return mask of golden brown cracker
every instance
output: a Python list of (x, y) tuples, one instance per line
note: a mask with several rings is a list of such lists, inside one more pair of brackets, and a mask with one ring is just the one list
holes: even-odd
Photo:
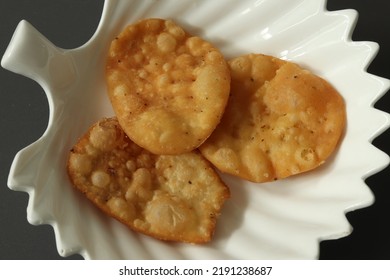
[(214, 164), (219, 170), (256, 182), (265, 182), (283, 178), (310, 170), (317, 167), (325, 161), (334, 150), (342, 134), (346, 120), (346, 111), (344, 102), (341, 96), (328, 82), (293, 63), (282, 60), (269, 56), (257, 54), (249, 54), (230, 60), (229, 64), (232, 78), (231, 91), (231, 96), (222, 121), (210, 138), (200, 148), (201, 153)]
[(200, 37), (192, 36), (171, 20), (155, 19), (145, 19), (127, 27), (112, 41), (106, 66), (106, 78), (108, 86), (108, 93), (115, 112), (121, 125), (126, 133), (135, 143), (156, 154), (178, 154), (190, 151), (196, 148), (207, 139), (221, 119), (228, 100), (230, 87), (230, 74), (227, 64), (219, 50)]
[(195, 151), (179, 155), (154, 155), (132, 142), (122, 130), (116, 118), (102, 120), (91, 127), (72, 149), (68, 162), (68, 173), (74, 186), (98, 207), (107, 214), (115, 218), (136, 231), (163, 240), (196, 243), (204, 243), (210, 241), (214, 231), (217, 218), (225, 201), (230, 195), (229, 190), (219, 177), (207, 160), (205, 160), (199, 152)]

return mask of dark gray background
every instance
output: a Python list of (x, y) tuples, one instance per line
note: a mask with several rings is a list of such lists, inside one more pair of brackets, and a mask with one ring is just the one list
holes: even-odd
[[(54, 233), (50, 225), (32, 226), (27, 222), (26, 211), (28, 194), (12, 191), (7, 188), (7, 177), (12, 160), (17, 151), (41, 137), (47, 125), (48, 115), (48, 104), (44, 93), (40, 86), (33, 81), (0, 68), (0, 74), (0, 241), (0, 259), (62, 259), (58, 254), (55, 244)], [(93, 34), (99, 21), (104, 0), (0, 0), (0, 58), (3, 54), (19, 20), (26, 19), (55, 44), (63, 48), (75, 48), (85, 43)], [(373, 206), (346, 214), (354, 229), (350, 236), (337, 240), (321, 242), (320, 247), (320, 259), (390, 259), (390, 231), (388, 227), (390, 212), (389, 167), (366, 180), (375, 195), (377, 200)], [(374, 41), (381, 45), (380, 52), (369, 68), (369, 72), (390, 79), (390, 2), (381, 0), (328, 0), (328, 10), (335, 10), (349, 8), (356, 9), (360, 16), (353, 36), (353, 40)], [(374, 145), (389, 154), (389, 130), (373, 141)], [(390, 93), (381, 99), (375, 107), (390, 113)], [(80, 259), (78, 255), (69, 258)]]

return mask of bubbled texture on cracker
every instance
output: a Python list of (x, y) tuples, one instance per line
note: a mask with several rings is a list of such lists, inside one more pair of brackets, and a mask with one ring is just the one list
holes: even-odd
[(108, 93), (115, 112), (121, 125), (130, 138), (139, 145), (156, 154), (178, 154), (190, 151), (196, 148), (207, 139), (221, 119), (229, 97), (230, 81), (230, 73), (226, 62), (222, 54), (208, 42), (198, 37), (189, 35), (179, 26), (171, 20), (153, 19), (145, 19), (126, 27), (111, 43), (106, 66), (106, 77), (108, 88)]
[(122, 130), (116, 118), (102, 120), (91, 127), (72, 149), (68, 162), (68, 173), (75, 188), (81, 192), (101, 210), (125, 224), (134, 230), (162, 240), (196, 243), (204, 243), (210, 241), (214, 231), (217, 218), (225, 201), (230, 195), (228, 189), (205, 159), (197, 152), (192, 152), (179, 155), (154, 155), (132, 142)]
[(257, 54), (250, 54), (232, 59), (229, 63), (232, 79), (231, 97), (227, 106), (225, 114), (220, 124), (212, 135), (200, 148), (202, 154), (223, 172), (229, 173), (254, 182), (266, 182), (300, 173), (316, 168), (326, 160), (335, 149), (344, 129), (346, 118), (345, 105), (341, 96), (328, 82), (293, 63), (285, 61), (269, 56)]

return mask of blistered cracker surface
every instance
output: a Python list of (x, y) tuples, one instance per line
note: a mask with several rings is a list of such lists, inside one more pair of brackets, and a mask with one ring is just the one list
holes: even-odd
[(221, 119), (228, 99), (230, 86), (230, 75), (227, 64), (219, 50), (200, 37), (192, 36), (171, 20), (153, 19), (145, 19), (127, 27), (113, 40), (109, 51), (106, 69), (106, 76), (108, 87), (108, 93), (115, 112), (121, 125), (131, 139), (139, 145), (156, 154), (178, 154), (190, 151), (199, 146), (209, 136)]
[(229, 191), (207, 161), (197, 152), (166, 156), (154, 155), (135, 144), (128, 138), (121, 128), (116, 118), (102, 120), (91, 127), (87, 133), (78, 141), (71, 151), (68, 163), (68, 172), (74, 186), (98, 207), (107, 214), (117, 219), (134, 230), (162, 240), (196, 243), (202, 243), (210, 241), (214, 231), (217, 218), (225, 201), (230, 196)]
[(293, 63), (285, 61), (270, 56), (250, 54), (233, 59), (229, 63), (232, 78), (231, 95), (225, 114), (220, 124), (211, 136), (200, 148), (203, 155), (222, 171), (256, 182), (265, 182), (287, 177), (313, 169), (322, 164), (336, 148), (345, 127), (346, 115), (344, 102), (340, 94), (326, 81)]

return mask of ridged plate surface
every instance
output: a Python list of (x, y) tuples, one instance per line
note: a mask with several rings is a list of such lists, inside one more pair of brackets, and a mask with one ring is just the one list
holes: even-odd
[[(46, 92), (50, 107), (50, 118), (47, 130), (39, 140), (16, 154), (9, 177), (9, 187), (14, 190), (28, 192), (30, 196), (28, 207), (28, 221), (33, 224), (51, 224), (54, 228), (59, 254), (65, 256), (78, 253), (87, 259), (316, 259), (319, 255), (319, 241), (347, 236), (352, 230), (345, 216), (345, 212), (368, 206), (375, 200), (364, 179), (385, 167), (389, 161), (387, 155), (371, 145), (371, 141), (389, 126), (389, 115), (373, 108), (374, 103), (389, 87), (388, 80), (368, 74), (365, 70), (378, 50), (377, 44), (369, 42), (353, 42), (350, 38), (358, 14), (352, 10), (330, 12), (325, 9), (325, 0), (180, 0), (139, 0), (123, 1), (107, 0), (96, 33), (87, 44), (74, 50), (48, 49), (54, 54), (44, 67), (47, 71), (32, 74), (23, 68), (24, 61), (12, 58), (12, 43), (2, 61), (3, 67), (25, 75), (39, 82)], [(105, 93), (104, 74), (104, 62), (109, 43), (127, 24), (146, 17), (172, 18), (191, 33), (202, 36), (218, 46), (227, 58), (251, 52), (267, 54), (296, 62), (329, 80), (346, 99), (348, 124), (342, 143), (332, 158), (316, 171), (292, 178), (264, 184), (255, 184), (223, 175), (224, 179), (231, 189), (232, 197), (227, 203), (219, 220), (214, 240), (210, 244), (201, 246), (166, 243), (129, 231), (126, 227), (99, 212), (72, 188), (67, 177), (65, 167), (69, 149), (91, 124), (102, 117), (114, 114)], [(22, 33), (12, 39), (24, 41), (25, 37)], [(29, 30), (27, 22), (21, 22), (22, 28)]]

